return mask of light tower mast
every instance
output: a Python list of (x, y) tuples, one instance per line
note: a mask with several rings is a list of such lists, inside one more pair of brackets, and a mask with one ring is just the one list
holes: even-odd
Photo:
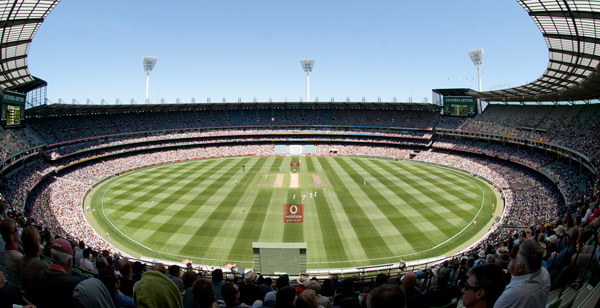
[(147, 74), (146, 83), (146, 90), (145, 103), (149, 103), (149, 76), (154, 67), (157, 62), (158, 58), (156, 57), (145, 56), (144, 58), (143, 56), (143, 62), (144, 70)]
[(309, 75), (313, 68), (315, 63), (315, 59), (301, 59), (300, 62), (303, 69), (306, 74), (306, 84), (307, 82), (306, 89), (307, 92), (306, 97), (306, 102), (309, 102)]
[(481, 48), (477, 49), (473, 49), (467, 51), (473, 63), (477, 68), (478, 78), (478, 91), (481, 92), (482, 90), (482, 84), (480, 70), (483, 64), (483, 58), (484, 50)]

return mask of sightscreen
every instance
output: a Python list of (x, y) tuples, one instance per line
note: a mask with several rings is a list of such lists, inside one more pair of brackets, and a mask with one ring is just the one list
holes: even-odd
[(277, 243), (253, 242), (253, 250), (256, 272), (266, 275), (276, 275), (284, 273), (292, 275), (306, 274), (306, 243)]

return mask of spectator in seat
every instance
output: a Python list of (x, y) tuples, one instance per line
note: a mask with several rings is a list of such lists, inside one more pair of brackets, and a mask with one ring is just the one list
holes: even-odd
[(406, 295), (403, 288), (397, 285), (388, 284), (384, 284), (372, 290), (367, 300), (367, 308), (378, 308), (401, 307), (405, 307)]
[[(221, 290), (221, 293), (224, 299), (225, 307), (249, 307), (247, 305), (240, 303), (240, 292), (238, 288), (234, 283), (229, 282), (224, 284)], [(262, 306), (262, 302), (261, 304), (260, 300), (256, 307)]]
[(214, 288), (210, 281), (206, 279), (199, 279), (194, 282), (192, 289), (193, 298), (196, 303), (198, 308), (217, 308), (217, 305), (215, 301)]
[(80, 264), (81, 261), (83, 257), (83, 252), (85, 248), (85, 244), (83, 241), (79, 241), (78, 245), (75, 247), (74, 254), (74, 264)]
[(240, 286), (240, 302), (248, 305), (252, 305), (256, 301), (258, 300), (262, 302), (264, 299), (264, 293), (261, 288), (256, 285), (256, 282), (258, 277), (254, 271), (247, 271), (244, 276), (244, 283), (246, 284)]
[[(461, 293), (456, 286), (450, 285), (449, 284), (450, 271), (446, 268), (440, 268), (437, 273), (437, 276), (435, 281), (436, 287), (432, 290), (424, 294), (424, 298), (426, 303), (426, 306), (431, 307), (443, 306), (449, 303), (456, 297)], [(479, 266), (483, 265), (483, 262), (481, 265), (477, 265)]]
[(347, 278), (342, 281), (342, 293), (334, 297), (333, 306), (339, 306), (342, 308), (353, 308), (360, 307), (358, 297), (359, 294), (353, 291), (353, 281), (349, 278)]
[(316, 292), (312, 289), (306, 289), (299, 295), (295, 301), (295, 308), (315, 308), (319, 307), (319, 305), (317, 301)]
[(88, 248), (82, 252), (82, 258), (79, 264), (81, 264), (79, 266), (84, 270), (89, 272), (93, 274), (98, 274), (98, 272), (91, 259), (91, 250), (92, 249)]
[(114, 269), (114, 265), (110, 264), (105, 267), (99, 271), (99, 275), (100, 279), (107, 289), (113, 302), (116, 307), (130, 308), (134, 308), (133, 298), (125, 295), (121, 294), (118, 289), (118, 277)]
[(104, 284), (99, 280), (95, 278), (90, 278), (79, 283), (75, 288), (73, 295), (74, 300), (76, 308), (113, 308), (115, 307), (108, 291)]
[(25, 295), (29, 300), (34, 301), (35, 292), (39, 287), (39, 283), (38, 276), (41, 271), (48, 268), (48, 264), (38, 258), (41, 251), (39, 230), (32, 226), (28, 226), (23, 229), (22, 239), (24, 256), (21, 259), (21, 265), (20, 263), (21, 273), (22, 290), (25, 292)]
[(172, 280), (167, 277), (165, 273), (154, 270), (151, 270), (144, 273), (140, 281), (138, 281), (134, 287), (134, 301), (135, 307), (159, 308), (179, 308), (183, 307), (183, 301), (178, 288)]
[(501, 266), (494, 264), (485, 264), (471, 269), (469, 278), (462, 289), (463, 297), (463, 305), (467, 308), (492, 308), (498, 298), (504, 290), (505, 286), (503, 277), (504, 273)]
[(133, 290), (134, 282), (132, 276), (132, 267), (129, 259), (125, 257), (119, 262), (118, 267), (119, 272), (121, 275), (119, 286), (119, 290), (126, 296), (133, 297)]
[[(386, 274), (381, 273), (377, 275), (375, 281), (375, 288), (387, 283), (388, 282), (388, 278)], [(362, 308), (366, 308), (367, 304), (368, 297), (370, 293), (365, 293), (361, 302), (361, 306)]]
[(264, 304), (265, 306), (274, 307), (276, 306), (277, 300), (276, 302), (278, 291), (287, 286), (289, 286), (289, 276), (286, 274), (283, 275), (279, 276), (277, 280), (276, 281), (276, 290), (267, 293), (264, 298)]
[(51, 253), (53, 263), (46, 269), (40, 272), (38, 276), (40, 286), (35, 297), (39, 300), (35, 305), (41, 308), (46, 307), (74, 307), (73, 300), (73, 292), (78, 283), (82, 280), (71, 275), (73, 266), (73, 252), (70, 244), (66, 239), (58, 238), (52, 242)]
[(185, 290), (185, 287), (183, 281), (180, 277), (181, 268), (177, 265), (170, 265), (168, 269), (168, 276), (177, 286), (182, 294)]
[(21, 269), (20, 265), (22, 256), (22, 252), (18, 249), (18, 245), (20, 238), (19, 229), (17, 223), (14, 219), (8, 218), (0, 221), (0, 232), (5, 243), (5, 250), (4, 254), (5, 260), (5, 264), (8, 276), (8, 280), (19, 286), (21, 285)]
[(419, 287), (417, 281), (418, 278), (416, 273), (411, 271), (404, 275), (402, 279), (402, 285), (405, 291), (406, 303), (407, 308), (419, 307), (423, 307), (424, 303), (423, 302), (424, 299), (422, 295), (423, 291)]
[(278, 291), (276, 295), (276, 303), (275, 308), (294, 308), (294, 304), (296, 289), (291, 286), (287, 285), (280, 289)]
[(221, 288), (224, 284), (223, 279), (223, 273), (221, 269), (216, 269), (212, 272), (212, 276), (211, 283), (213, 286), (215, 294), (215, 299), (218, 300), (223, 300), (223, 298), (221, 294)]
[[(194, 283), (198, 280), (198, 274), (193, 271), (186, 271), (182, 276), (182, 280), (184, 284), (185, 290), (186, 291), (182, 294), (183, 296), (184, 308), (194, 308), (198, 305), (193, 296), (193, 287)], [(214, 295), (214, 289), (211, 284), (211, 288), (213, 291), (213, 297)]]
[(498, 299), (494, 307), (498, 308), (509, 307), (538, 307), (543, 308), (547, 301), (550, 288), (550, 277), (546, 269), (541, 266), (544, 249), (532, 238), (521, 243), (517, 253), (507, 268), (512, 276), (510, 283), (506, 287), (502, 294)]
[(304, 283), (304, 285), (308, 288), (306, 289), (311, 289), (315, 291), (316, 297), (316, 298), (318, 305), (324, 308), (327, 308), (331, 307), (331, 303), (328, 297), (322, 295), (317, 293), (320, 291), (320, 286), (317, 280), (309, 280)]

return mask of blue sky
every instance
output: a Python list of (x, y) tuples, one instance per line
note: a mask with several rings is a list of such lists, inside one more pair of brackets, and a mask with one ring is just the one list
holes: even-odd
[(261, 1), (214, 0), (210, 1), (84, 1), (62, 0), (48, 16), (33, 39), (29, 54), (29, 67), (31, 74), (48, 81), (48, 98), (55, 103), (60, 99), (70, 103), (73, 98), (83, 104), (88, 99), (97, 104), (103, 99), (112, 104), (117, 99), (126, 104), (133, 98), (139, 103), (144, 102), (146, 77), (142, 65), (142, 56), (157, 56), (158, 62), (150, 77), (150, 100), (154, 103), (163, 98), (170, 103), (178, 98), (183, 102), (205, 102), (208, 96), (213, 102), (242, 100), (247, 103), (255, 98), (259, 101), (298, 101), (306, 96), (306, 78), (298, 60), (305, 58), (316, 59), (315, 67), (310, 76), (310, 99), (345, 101), (347, 96), (353, 101), (368, 100), (397, 101), (431, 101), (431, 88), (477, 88), (477, 73), (467, 53), (468, 49), (483, 48), (485, 52), (482, 70), (483, 90), (521, 85), (539, 78), (548, 64), (548, 50), (540, 32), (532, 20), (515, 0), (477, 1), (473, 0), (371, 1)]

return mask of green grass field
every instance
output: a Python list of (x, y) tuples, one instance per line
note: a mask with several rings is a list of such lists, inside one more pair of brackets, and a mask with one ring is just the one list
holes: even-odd
[[(491, 204), (497, 204), (496, 196), (487, 184), (469, 175), (447, 168), (405, 161), (352, 157), (240, 157), (236, 158), (210, 159), (162, 165), (138, 170), (107, 181), (98, 187), (88, 199), (94, 211), (90, 221), (102, 235), (109, 234), (108, 240), (121, 249), (135, 256), (180, 261), (187, 258), (198, 264), (222, 266), (228, 263), (237, 263), (237, 267), (253, 267), (252, 242), (307, 242), (307, 268), (315, 269), (365, 266), (426, 258), (451, 253), (483, 229), (492, 216)], [(300, 223), (284, 223), (284, 204), (304, 204), (304, 221)], [(300, 160), (302, 166), (295, 168), (297, 176), (290, 174), (292, 160)], [(316, 193), (316, 197), (310, 198), (310, 193)]]

